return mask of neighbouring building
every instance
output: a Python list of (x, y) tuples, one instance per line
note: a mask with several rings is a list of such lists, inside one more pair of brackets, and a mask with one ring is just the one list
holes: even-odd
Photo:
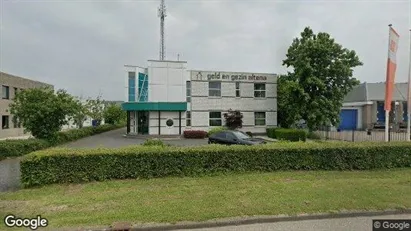
[[(384, 109), (385, 93), (385, 83), (362, 83), (346, 95), (341, 112), (339, 130), (355, 130), (376, 129), (385, 127), (385, 113)], [(407, 91), (408, 83), (395, 83), (392, 102), (392, 110), (390, 113), (390, 124), (395, 129), (406, 128), (407, 118)]]
[(122, 104), (122, 108), (127, 111), (127, 133), (132, 134), (169, 135), (179, 135), (185, 130), (208, 130), (213, 127), (224, 125), (224, 113), (230, 109), (242, 111), (243, 117), (243, 131), (250, 131), (254, 133), (265, 133), (267, 127), (277, 127), (277, 75), (272, 73), (255, 73), (191, 70), (187, 70), (187, 61), (168, 61), (148, 60), (148, 67), (141, 67), (129, 65), (125, 65), (125, 82), (126, 102)]
[(1, 87), (0, 92), (1, 97), (0, 100), (0, 114), (1, 118), (0, 131), (0, 139), (4, 139), (4, 138), (21, 136), (25, 135), (24, 130), (21, 125), (14, 116), (10, 113), (10, 109), (9, 105), (12, 103), (16, 93), (25, 89), (32, 88), (50, 87), (50, 88), (54, 89), (54, 86), (49, 84), (40, 82), (9, 74), (0, 71), (0, 83)]

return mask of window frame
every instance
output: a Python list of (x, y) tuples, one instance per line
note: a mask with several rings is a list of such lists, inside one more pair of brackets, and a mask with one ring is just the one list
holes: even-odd
[[(222, 126), (222, 112), (220, 111), (209, 111), (209, 126), (212, 127), (217, 127)], [(220, 118), (216, 117), (211, 117), (211, 113), (220, 113)], [(220, 121), (219, 125), (212, 125), (211, 121)]]
[[(254, 126), (266, 126), (267, 122), (266, 119), (267, 117), (266, 112), (259, 111), (255, 111), (257, 112), (254, 112)], [(262, 113), (263, 113), (264, 113), (264, 118), (257, 118), (257, 115)], [(264, 121), (264, 124), (258, 124), (257, 121)]]
[[(10, 121), (9, 115), (2, 115), (2, 126), (1, 124), (2, 130), (9, 129), (10, 127), (10, 123), (9, 119)], [(7, 121), (7, 128), (5, 125), (4, 121), (5, 121)], [(4, 117), (7, 117), (7, 119), (5, 120), (4, 119)]]
[(191, 111), (186, 111), (186, 127), (191, 127), (191, 120), (192, 114), (191, 116)]
[[(266, 97), (266, 83), (254, 83), (254, 98), (261, 99), (265, 99)], [(257, 84), (258, 85), (263, 85), (264, 87), (264, 89), (263, 90), (259, 89), (256, 89)], [(259, 94), (263, 93), (264, 96), (256, 96), (257, 94), (255, 93), (261, 93)]]
[[(219, 98), (221, 98), (222, 92), (221, 92), (222, 90), (221, 81), (209, 81), (208, 84), (208, 97)], [(216, 83), (220, 86), (218, 88), (210, 87), (210, 83), (211, 85), (212, 83)], [(214, 91), (219, 92), (219, 95), (210, 95), (210, 91), (211, 92)]]
[(187, 103), (191, 103), (191, 89), (192, 89), (191, 85), (191, 81), (186, 81), (186, 101)]
[(240, 91), (241, 87), (239, 86), (241, 86), (241, 82), (235, 82), (235, 89), (236, 93), (235, 91), (236, 95), (235, 94), (236, 98), (240, 98), (241, 96), (241, 89)]
[[(5, 85), (2, 85), (2, 99), (10, 99), (10, 90), (9, 86)], [(5, 97), (4, 95), (5, 93)]]

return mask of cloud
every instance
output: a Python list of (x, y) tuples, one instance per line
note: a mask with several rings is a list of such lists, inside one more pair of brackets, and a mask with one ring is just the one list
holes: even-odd
[[(409, 1), (247, 1), (201, 1), (171, 1), (166, 1), (168, 15), (166, 19), (166, 51), (167, 59), (176, 59), (179, 53), (181, 59), (187, 60), (189, 68), (194, 69), (283, 73), (287, 70), (281, 65), (286, 52), (294, 37), (298, 36), (305, 26), (309, 26), (315, 31), (329, 32), (344, 47), (355, 50), (365, 65), (356, 69), (355, 74), (360, 80), (370, 82), (384, 81), (388, 39), (388, 24), (392, 23), (401, 36), (399, 47), (397, 81), (407, 81), (409, 53), (409, 39), (408, 30), (411, 26), (411, 6)], [(58, 1), (23, 1), (1, 0), (1, 25), (0, 70), (7, 72), (54, 84), (56, 88), (64, 88), (76, 95), (95, 96), (101, 91), (106, 99), (115, 100), (124, 100), (124, 64), (146, 65), (146, 60), (159, 58), (159, 20), (157, 16), (158, 1)]]

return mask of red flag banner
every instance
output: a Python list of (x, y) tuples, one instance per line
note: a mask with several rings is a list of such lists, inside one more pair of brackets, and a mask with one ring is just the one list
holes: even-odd
[(398, 47), (399, 37), (398, 33), (391, 27), (390, 26), (389, 35), (389, 43), (388, 56), (387, 65), (386, 82), (385, 103), (384, 109), (389, 111), (391, 110), (391, 106), (393, 91), (394, 86), (396, 69), (397, 65), (396, 60), (396, 55)]

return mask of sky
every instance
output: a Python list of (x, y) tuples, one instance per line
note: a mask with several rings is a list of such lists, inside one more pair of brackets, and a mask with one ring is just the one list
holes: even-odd
[[(188, 69), (248, 72), (286, 73), (287, 69), (281, 64), (293, 39), (308, 25), (316, 32), (327, 32), (339, 43), (349, 49), (355, 50), (364, 65), (355, 69), (355, 77), (363, 82), (385, 82), (387, 53), (388, 49), (388, 24), (392, 24), (400, 35), (400, 39), (397, 57), (397, 71), (396, 82), (407, 82), (410, 51), (411, 0), (386, 0), (329, 1), (224, 0), (166, 0), (167, 12), (166, 23), (166, 60), (177, 60), (177, 55), (188, 63)], [(160, 29), (157, 11), (160, 0), (131, 0), (127, 1), (113, 0), (0, 0), (0, 71), (52, 84), (58, 89), (65, 89), (73, 95), (85, 97), (96, 97), (99, 93), (107, 100), (125, 100), (125, 64), (147, 66), (147, 59), (159, 59), (159, 45)]]

